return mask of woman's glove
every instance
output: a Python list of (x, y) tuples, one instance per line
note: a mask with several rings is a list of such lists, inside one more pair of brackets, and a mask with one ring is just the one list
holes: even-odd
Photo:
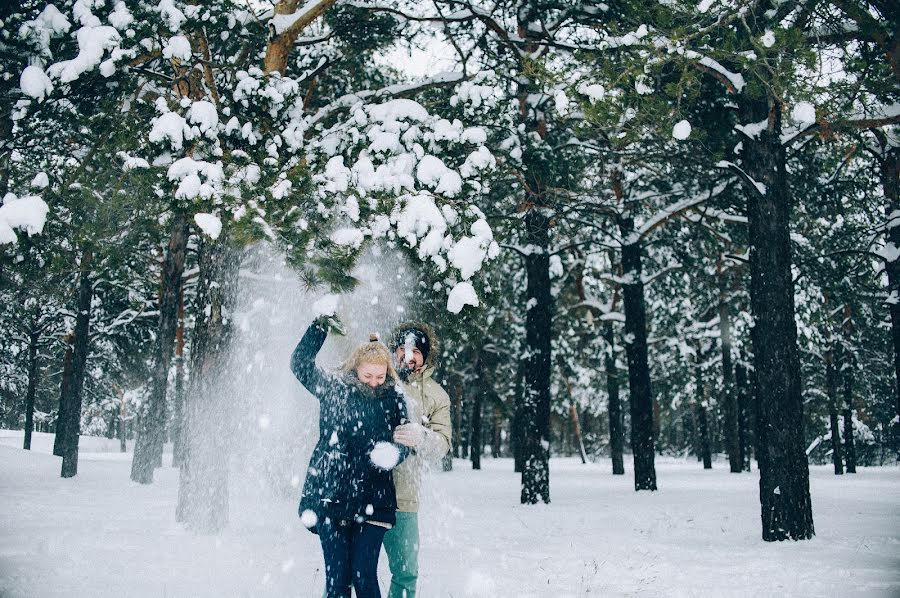
[(336, 314), (332, 314), (328, 315), (320, 315), (313, 321), (328, 333), (342, 336), (346, 335), (346, 329)]

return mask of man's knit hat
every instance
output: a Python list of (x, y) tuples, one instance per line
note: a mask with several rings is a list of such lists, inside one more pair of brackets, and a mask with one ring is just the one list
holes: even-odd
[(392, 349), (396, 351), (397, 348), (408, 346), (418, 348), (423, 357), (423, 361), (427, 360), (431, 345), (430, 340), (425, 331), (415, 327), (405, 327), (398, 331), (392, 344)]

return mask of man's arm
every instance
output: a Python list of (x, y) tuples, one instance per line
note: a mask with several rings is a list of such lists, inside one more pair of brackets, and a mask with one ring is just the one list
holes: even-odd
[(435, 382), (432, 387), (434, 395), (434, 406), (431, 412), (424, 415), (429, 419), (425, 425), (426, 433), (423, 441), (417, 452), (427, 460), (438, 460), (448, 453), (451, 446), (452, 430), (450, 410), (450, 400), (448, 394)]

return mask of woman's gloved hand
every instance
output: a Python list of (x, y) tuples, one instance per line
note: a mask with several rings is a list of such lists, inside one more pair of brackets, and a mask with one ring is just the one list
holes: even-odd
[(346, 329), (340, 319), (336, 314), (331, 314), (329, 315), (319, 315), (313, 322), (317, 324), (329, 334), (333, 334), (341, 336), (346, 335)]

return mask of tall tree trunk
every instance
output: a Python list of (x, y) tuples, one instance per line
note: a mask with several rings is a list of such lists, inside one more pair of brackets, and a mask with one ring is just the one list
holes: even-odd
[(791, 271), (790, 210), (784, 147), (781, 142), (781, 106), (775, 98), (768, 101), (746, 96), (741, 97), (741, 122), (769, 121), (768, 128), (754, 138), (743, 140), (742, 159), (745, 171), (752, 181), (747, 184), (751, 280), (750, 295), (754, 324), (751, 330), (756, 380), (758, 411), (758, 458), (760, 469), (760, 488), (762, 536), (765, 541), (809, 539), (815, 534), (809, 489), (809, 473), (804, 441), (800, 370), (795, 319), (794, 288)]
[(29, 332), (28, 361), (28, 382), (25, 407), (24, 450), (30, 450), (34, 425), (33, 421), (38, 369), (37, 348), (40, 332), (34, 325)]
[[(653, 411), (653, 400), (649, 367), (645, 305), (643, 289), (641, 256), (641, 244), (635, 232), (633, 216), (626, 214), (617, 219), (622, 240), (623, 302), (625, 317), (625, 344), (629, 373), (629, 390), (631, 425), (631, 441), (634, 463), (634, 485), (636, 491), (657, 489), (655, 466)], [(621, 186), (621, 172), (615, 171), (613, 183), (617, 189)], [(615, 196), (623, 196), (619, 189)]]
[[(886, 231), (887, 243), (895, 248), (900, 248), (900, 201), (900, 148), (890, 146), (885, 138), (882, 142), (883, 158), (880, 162), (881, 183), (885, 200), (885, 212), (888, 222)], [(889, 295), (888, 302), (890, 314), (895, 379), (894, 392), (896, 418), (893, 425), (893, 432), (897, 450), (900, 451), (900, 259), (886, 262)]]
[(471, 447), (470, 456), (473, 470), (481, 470), (482, 438), (482, 408), (483, 410), (482, 400), (483, 392), (476, 392), (473, 398), (473, 410), (471, 432)]
[(751, 471), (752, 439), (752, 418), (751, 393), (747, 379), (746, 370), (744, 364), (740, 361), (736, 364), (735, 371), (735, 380), (739, 417), (739, 440), (742, 466), (745, 471)]
[(175, 349), (175, 391), (172, 426), (171, 430), (172, 434), (173, 452), (172, 463), (173, 467), (180, 467), (183, 453), (183, 436), (182, 431), (184, 415), (184, 354), (185, 342), (184, 287), (183, 281), (179, 290), (178, 321), (176, 332)]
[(549, 249), (549, 217), (538, 208), (528, 210), (525, 219), (526, 232), (525, 242), (532, 250), (524, 257), (527, 278), (526, 295), (527, 310), (525, 318), (527, 362), (524, 379), (525, 385), (522, 425), (523, 464), (521, 498), (521, 504), (534, 504), (540, 501), (550, 503), (549, 480), (551, 355), (551, 327), (553, 306), (551, 293)]
[(731, 327), (729, 306), (727, 300), (727, 276), (722, 269), (723, 263), (720, 258), (717, 265), (719, 291), (718, 304), (719, 326), (722, 356), (722, 368), (723, 384), (722, 393), (725, 421), (724, 432), (731, 473), (739, 473), (743, 471), (739, 433), (739, 412), (733, 373)]
[(62, 458), (61, 477), (66, 478), (77, 475), (80, 426), (80, 419), (82, 408), (82, 396), (87, 357), (89, 350), (89, 328), (93, 290), (91, 275), (93, 256), (92, 250), (86, 248), (82, 254), (76, 304), (76, 322), (73, 343), (73, 354), (71, 383), (68, 388), (68, 407), (66, 411), (66, 420), (63, 424), (61, 447)]
[(120, 453), (127, 453), (127, 444), (126, 440), (127, 428), (127, 405), (124, 390), (119, 389), (120, 399), (118, 426), (118, 435), (120, 443)]
[(700, 455), (702, 458), (704, 469), (712, 469), (708, 415), (707, 412), (707, 400), (705, 384), (703, 380), (701, 367), (699, 363), (701, 360), (701, 354), (698, 349), (697, 356), (698, 363), (695, 369), (696, 391), (696, 411), (698, 419), (698, 426), (700, 446)]
[[(272, 36), (267, 46), (264, 61), (265, 73), (278, 72), (282, 74), (286, 73), (288, 58), (298, 36), (310, 23), (323, 14), (334, 4), (337, 0), (320, 0), (313, 5), (304, 1), (302, 8), (307, 10), (296, 19), (288, 29)], [(275, 15), (290, 15), (297, 12), (299, 0), (279, 0), (275, 5)]]
[(524, 433), (522, 424), (524, 416), (525, 392), (525, 369), (527, 365), (525, 358), (519, 358), (515, 388), (514, 405), (514, 410), (511, 425), (510, 443), (513, 454), (514, 468), (514, 473), (522, 473), (524, 469), (523, 437)]
[(161, 459), (166, 421), (166, 399), (169, 369), (171, 364), (178, 319), (178, 308), (189, 233), (188, 222), (183, 212), (176, 212), (173, 216), (169, 241), (163, 264), (160, 290), (159, 307), (160, 311), (148, 400), (145, 410), (139, 420), (139, 430), (131, 470), (131, 480), (143, 484), (153, 483), (154, 468)]
[(829, 407), (829, 418), (831, 438), (832, 454), (834, 473), (841, 476), (844, 472), (843, 467), (841, 444), (841, 436), (839, 426), (837, 406), (838, 394), (837, 373), (834, 362), (834, 352), (831, 338), (829, 344), (824, 356), (826, 371), (825, 377), (826, 393), (828, 397)]
[(229, 348), (233, 325), (230, 314), (234, 311), (235, 291), (240, 254), (224, 231), (216, 241), (202, 239), (199, 253), (200, 265), (195, 326), (192, 336), (190, 391), (186, 401), (184, 454), (180, 474), (176, 519), (192, 530), (204, 533), (217, 533), (226, 526), (228, 513), (228, 443), (232, 433), (228, 406), (234, 373), (229, 360)]
[(492, 457), (497, 458), (502, 457), (502, 421), (503, 421), (501, 409), (499, 405), (495, 405), (492, 414), (492, 434), (491, 443)]
[(842, 326), (844, 338), (842, 354), (841, 374), (843, 385), (844, 449), (847, 473), (856, 473), (856, 456), (853, 421), (854, 367), (854, 361), (852, 338), (853, 331), (852, 314), (849, 305), (844, 305)]
[(73, 348), (74, 333), (67, 333), (63, 339), (65, 346), (59, 405), (56, 423), (53, 454), (62, 458), (63, 452), (63, 448), (66, 437), (64, 432), (64, 428), (69, 419), (68, 413), (70, 409), (71, 391), (73, 372)]
[(619, 393), (619, 379), (615, 361), (615, 337), (612, 322), (607, 320), (604, 324), (604, 334), (607, 346), (605, 351), (604, 362), (608, 400), (608, 406), (610, 445), (613, 475), (624, 475), (624, 425), (622, 417), (621, 404)]

